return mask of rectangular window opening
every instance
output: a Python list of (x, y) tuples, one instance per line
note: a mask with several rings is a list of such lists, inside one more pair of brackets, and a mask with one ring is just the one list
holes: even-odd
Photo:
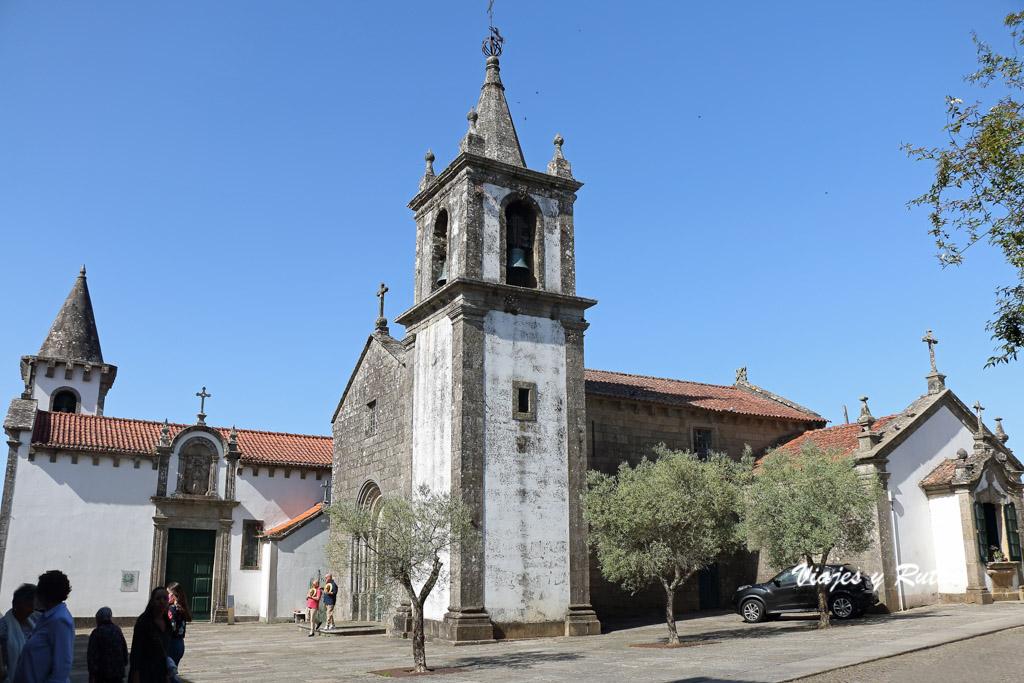
[(517, 420), (536, 420), (536, 403), (537, 399), (536, 390), (536, 383), (528, 382), (513, 382), (513, 418)]
[(367, 404), (368, 417), (367, 418), (367, 434), (371, 435), (376, 433), (377, 425), (377, 402), (374, 400)]
[(263, 530), (263, 522), (260, 520), (244, 520), (242, 528), (242, 546), (241, 569), (246, 570), (256, 570), (260, 569), (261, 550), (261, 542), (260, 535)]
[(712, 430), (696, 428), (693, 431), (693, 452), (701, 458), (706, 458), (710, 456), (712, 452)]

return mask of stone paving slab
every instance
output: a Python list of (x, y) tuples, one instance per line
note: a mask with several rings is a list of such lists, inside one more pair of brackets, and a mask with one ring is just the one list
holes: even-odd
[[(508, 641), (463, 648), (427, 643), (427, 659), (429, 666), (465, 668), (464, 672), (438, 677), (452, 683), (588, 680), (597, 681), (725, 681), (766, 683), (784, 681), (1024, 625), (1024, 603), (999, 603), (992, 605), (941, 605), (914, 609), (898, 615), (878, 615), (840, 623), (832, 629), (818, 631), (815, 616), (785, 617), (779, 621), (748, 625), (732, 612), (702, 613), (678, 621), (680, 639), (701, 643), (692, 647), (669, 649), (629, 647), (635, 643), (664, 642), (666, 625), (653, 622), (621, 628), (599, 636)], [(294, 625), (245, 623), (232, 625), (193, 624), (188, 632), (181, 673), (195, 683), (222, 681), (315, 681), (382, 680), (368, 671), (411, 666), (411, 642), (386, 636), (308, 637)], [(77, 641), (75, 683), (88, 681), (83, 670), (87, 630), (81, 630)]]

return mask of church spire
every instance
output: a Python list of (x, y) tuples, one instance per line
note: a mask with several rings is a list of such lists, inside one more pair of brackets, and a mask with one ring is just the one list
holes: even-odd
[(500, 78), (499, 58), (503, 39), (492, 25), (492, 35), (484, 41), (483, 52), (487, 55), (485, 80), (476, 109), (478, 118), (475, 124), (475, 131), (485, 139), (484, 156), (516, 166), (525, 167), (525, 161), (504, 93), (504, 87)]
[(86, 279), (86, 272), (84, 264), (79, 275), (65, 301), (39, 351), (37, 356), (59, 360), (72, 360), (103, 363), (101, 348)]

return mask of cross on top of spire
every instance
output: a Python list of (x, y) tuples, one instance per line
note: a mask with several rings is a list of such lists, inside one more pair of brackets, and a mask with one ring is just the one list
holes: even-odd
[(490, 36), (483, 41), (482, 48), (483, 54), (488, 57), (496, 57), (501, 56), (504, 39), (500, 34), (498, 30), (493, 24), (493, 10), (494, 0), (490, 0), (488, 9)]
[(928, 346), (932, 372), (936, 373), (937, 371), (934, 350), (934, 345), (938, 343), (938, 340), (933, 337), (931, 329), (926, 330), (926, 335), (922, 338), (922, 342), (926, 342)]
[(376, 294), (379, 299), (379, 317), (384, 318), (384, 296), (389, 290), (383, 282), (380, 284), (380, 288)]

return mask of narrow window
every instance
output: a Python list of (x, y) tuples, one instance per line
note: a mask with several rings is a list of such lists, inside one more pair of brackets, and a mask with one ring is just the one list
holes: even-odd
[(536, 420), (536, 384), (528, 382), (513, 382), (513, 418), (517, 420)]
[(711, 455), (712, 451), (712, 431), (708, 429), (693, 429), (693, 452), (701, 458), (705, 458)]
[(246, 570), (255, 570), (260, 568), (261, 550), (260, 534), (262, 533), (263, 526), (263, 522), (259, 520), (244, 520), (242, 527), (242, 546), (241, 569)]
[(430, 273), (431, 283), (430, 288), (432, 292), (446, 284), (449, 276), (447, 267), (448, 253), (448, 212), (442, 208), (435, 222), (432, 235), (431, 250), (431, 268)]
[(54, 396), (52, 400), (51, 409), (53, 412), (68, 413), (78, 413), (78, 399), (74, 392), (70, 390), (60, 390)]
[(376, 433), (377, 427), (377, 402), (374, 400), (367, 404), (367, 427), (366, 431), (367, 435), (372, 435)]
[(505, 209), (506, 229), (506, 283), (513, 285), (531, 288), (537, 288), (537, 280), (535, 274), (535, 230), (537, 221), (532, 209), (523, 202), (514, 202)]
[(1015, 507), (1014, 503), (1008, 503), (1003, 506), (1005, 521), (1004, 527), (1006, 532), (1010, 561), (1018, 562), (1022, 560), (1020, 538)]

